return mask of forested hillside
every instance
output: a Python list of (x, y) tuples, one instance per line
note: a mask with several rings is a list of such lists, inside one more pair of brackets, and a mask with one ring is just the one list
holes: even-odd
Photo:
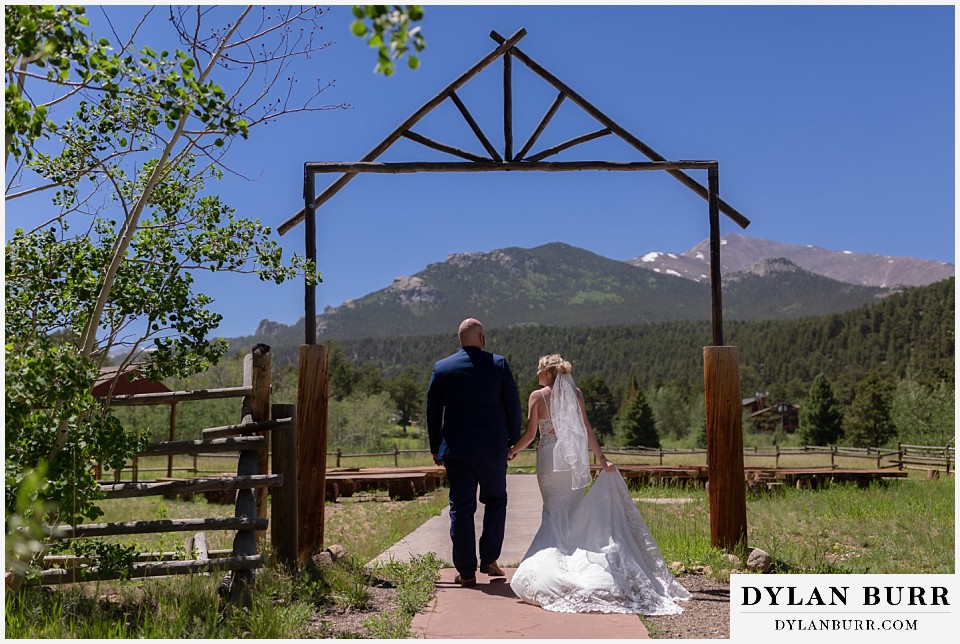
[[(834, 380), (847, 381), (874, 369), (893, 378), (910, 373), (927, 381), (954, 380), (954, 277), (926, 287), (909, 288), (882, 301), (839, 314), (793, 320), (725, 322), (725, 342), (739, 347), (743, 391), (755, 391), (789, 384), (808, 386), (819, 371)], [(573, 361), (576, 373), (601, 375), (612, 387), (622, 387), (634, 375), (641, 387), (678, 381), (698, 389), (702, 380), (702, 347), (710, 343), (710, 322), (677, 321), (636, 325), (613, 325), (597, 327), (560, 327), (529, 325), (487, 331), (488, 349), (508, 355), (520, 382), (534, 376), (537, 359), (543, 354), (559, 352)], [(339, 343), (348, 361), (370, 364), (389, 377), (409, 368), (427, 373), (435, 360), (457, 349), (455, 328), (449, 334), (345, 341)], [(274, 363), (290, 362), (296, 358), (296, 347), (274, 347)]]
[[(842, 412), (843, 424), (836, 435), (847, 444), (895, 444), (896, 440), (942, 445), (953, 436), (954, 346), (954, 278), (924, 287), (909, 288), (880, 302), (843, 313), (794, 320), (753, 322), (725, 321), (726, 343), (740, 347), (741, 391), (746, 398), (758, 391), (801, 408), (807, 406), (815, 376), (823, 372)], [(535, 367), (540, 355), (559, 352), (574, 363), (574, 374), (590, 402), (592, 422), (610, 445), (627, 444), (626, 411), (642, 394), (651, 406), (658, 436), (672, 445), (693, 446), (702, 443), (704, 423), (702, 349), (711, 339), (710, 323), (685, 321), (591, 327), (525, 325), (487, 331), (487, 348), (508, 356), (524, 399), (536, 386)], [(454, 328), (447, 334), (386, 339), (380, 338), (330, 343), (330, 444), (352, 451), (378, 450), (399, 431), (397, 426), (421, 421), (426, 385), (434, 361), (458, 349)], [(296, 346), (273, 346), (274, 400), (293, 402), (296, 396)], [(242, 362), (237, 355), (188, 382), (169, 383), (175, 388), (214, 387), (240, 381)], [(197, 402), (197, 410), (181, 413), (185, 438), (210, 423), (206, 407)], [(163, 413), (154, 418), (124, 410), (128, 421), (164, 433), (167, 420)], [(760, 445), (776, 439), (746, 422), (747, 440)], [(865, 417), (881, 419), (876, 431), (864, 430)], [(879, 401), (880, 410), (868, 406), (868, 400)]]

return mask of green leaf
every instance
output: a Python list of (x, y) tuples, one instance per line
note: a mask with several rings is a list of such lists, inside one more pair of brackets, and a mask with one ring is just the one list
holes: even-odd
[(408, 58), (408, 65), (411, 69), (416, 70), (420, 65), (420, 61), (418, 57), (410, 55)]
[(358, 20), (351, 23), (351, 30), (353, 34), (358, 37), (363, 37), (367, 32), (367, 27), (362, 21)]
[(353, 5), (351, 10), (355, 18), (361, 19), (365, 17), (365, 10), (363, 6)]

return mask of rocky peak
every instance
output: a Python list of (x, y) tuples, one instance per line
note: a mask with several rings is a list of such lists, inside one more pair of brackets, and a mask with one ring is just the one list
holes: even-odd
[(771, 258), (767, 259), (762, 259), (754, 264), (744, 272), (761, 277), (766, 277), (773, 274), (777, 274), (798, 272), (803, 270), (798, 265), (786, 258)]
[(487, 262), (505, 269), (510, 275), (518, 275), (522, 268), (529, 268), (531, 263), (536, 263), (535, 258), (518, 258), (516, 254), (510, 252), (511, 249), (497, 249), (488, 253), (478, 252), (470, 252), (453, 254), (449, 255), (445, 263), (456, 268), (470, 268), (482, 262)]
[(414, 304), (433, 303), (440, 295), (440, 291), (430, 286), (421, 278), (413, 276), (401, 276), (394, 279), (393, 283), (386, 289), (386, 292), (396, 296), (402, 304)]
[(254, 335), (259, 337), (270, 336), (278, 332), (284, 331), (288, 328), (287, 325), (267, 319), (264, 319), (260, 321)]

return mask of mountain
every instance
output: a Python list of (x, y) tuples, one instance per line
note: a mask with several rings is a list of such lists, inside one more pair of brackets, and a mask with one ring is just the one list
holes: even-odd
[(823, 315), (847, 310), (865, 303), (876, 302), (893, 292), (889, 289), (845, 283), (807, 271), (787, 259), (762, 259), (745, 271), (733, 273), (723, 278), (722, 302), (724, 319), (741, 320), (785, 319)]
[[(328, 307), (318, 318), (318, 338), (342, 340), (451, 333), (465, 316), (479, 317), (488, 328), (508, 328), (528, 325), (585, 326), (710, 319), (711, 300), (708, 281), (699, 282), (666, 273), (658, 273), (562, 243), (552, 243), (530, 249), (512, 247), (485, 253), (453, 253), (443, 262), (431, 264), (415, 275), (399, 277), (388, 287), (336, 307)], [(788, 260), (764, 260), (746, 270), (724, 277), (724, 318), (749, 320), (794, 318), (846, 310), (888, 295), (888, 289), (848, 284), (813, 274)], [(303, 320), (290, 327), (264, 319), (253, 337), (236, 339), (240, 347), (253, 341), (279, 346), (298, 345), (303, 339)]]
[[(747, 270), (759, 261), (767, 259), (785, 258), (809, 272), (846, 283), (884, 288), (927, 285), (953, 276), (955, 270), (953, 264), (905, 257), (894, 257), (845, 251), (833, 251), (810, 245), (805, 246), (787, 244), (735, 234), (727, 234), (721, 238), (721, 271), (723, 275)], [(628, 260), (627, 263), (659, 273), (681, 277), (699, 282), (709, 282), (709, 240), (705, 240), (682, 254), (653, 252)]]
[[(743, 392), (753, 392), (777, 382), (805, 393), (814, 377), (823, 371), (832, 382), (836, 394), (851, 400), (853, 389), (867, 371), (876, 370), (892, 381), (910, 374), (919, 381), (948, 382), (952, 391), (955, 367), (955, 282), (953, 278), (922, 287), (908, 287), (875, 303), (858, 306), (844, 312), (797, 319), (725, 321), (725, 341), (740, 348), (740, 372)], [(633, 375), (644, 389), (656, 383), (685, 382), (688, 391), (703, 391), (702, 347), (710, 343), (711, 329), (709, 321), (678, 321), (648, 324), (577, 327), (544, 326), (497, 329), (488, 332), (488, 345), (508, 358), (519, 382), (533, 382), (539, 356), (559, 352), (573, 362), (575, 376), (600, 375), (611, 387), (624, 388)], [(340, 342), (343, 354), (355, 364), (369, 365), (391, 378), (409, 368), (427, 375), (434, 361), (456, 349), (456, 340), (448, 329), (442, 334), (383, 339), (363, 339)], [(282, 347), (274, 357), (275, 363), (285, 351)], [(295, 347), (288, 360), (297, 360)]]

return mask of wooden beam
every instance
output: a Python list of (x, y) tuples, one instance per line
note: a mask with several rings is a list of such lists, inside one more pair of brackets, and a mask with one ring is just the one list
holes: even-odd
[(565, 96), (561, 91), (548, 109), (545, 115), (521, 149), (512, 160), (517, 161), (522, 160), (527, 153), (538, 139), (565, 99)]
[(105, 498), (111, 499), (118, 498), (130, 498), (166, 494), (213, 491), (252, 488), (269, 487), (281, 485), (283, 477), (279, 475), (253, 475), (248, 476), (201, 478), (179, 481), (126, 483), (101, 484), (101, 488), (105, 493)]
[(492, 159), (498, 162), (503, 160), (499, 154), (484, 134), (456, 92), (451, 92), (449, 97), (458, 109), (471, 129)]
[(268, 523), (268, 519), (255, 519), (244, 517), (230, 517), (226, 518), (174, 519), (120, 522), (112, 523), (86, 524), (74, 526), (67, 525), (51, 527), (46, 531), (53, 537), (64, 539), (86, 537), (157, 533), (202, 530), (218, 530), (265, 529)]
[(725, 346), (708, 346), (703, 349), (708, 468), (711, 546), (734, 552), (747, 546), (747, 526), (743, 458), (742, 415), (737, 347)]
[[(305, 257), (309, 265), (317, 266), (316, 219), (315, 188), (316, 179), (313, 174), (308, 172), (305, 165), (303, 180), (303, 187), (304, 209), (301, 211), (306, 222), (304, 239), (305, 249)], [(315, 344), (317, 331), (316, 283), (305, 276), (304, 282), (305, 328), (305, 344)]]
[[(286, 481), (285, 485), (271, 489), (271, 512), (270, 525), (272, 550), (276, 561), (286, 566), (296, 568), (299, 554), (298, 545), (297, 463), (296, 432), (275, 432), (271, 437), (272, 473), (284, 475)], [(272, 416), (296, 417), (296, 406), (291, 404), (272, 404)]]
[[(169, 436), (168, 441), (173, 442), (176, 437), (176, 402), (170, 404), (169, 427)], [(172, 477), (173, 467), (173, 455), (168, 456), (167, 471), (167, 477)]]
[(223, 388), (200, 390), (121, 395), (112, 397), (110, 401), (110, 406), (127, 406), (150, 405), (178, 402), (188, 400), (206, 400), (248, 396), (251, 392), (251, 387), (229, 387)]
[(504, 139), (504, 159), (513, 159), (512, 98), (512, 58), (509, 50), (503, 54), (503, 117)]
[(196, 440), (168, 441), (149, 445), (142, 451), (137, 456), (175, 455), (232, 452), (237, 452), (248, 449), (261, 449), (266, 446), (266, 440), (264, 436), (244, 436), (240, 437), (221, 438), (210, 440)]
[(327, 438), (328, 372), (328, 351), (324, 345), (301, 345), (299, 355), (296, 446), (297, 450), (296, 468), (297, 476), (298, 559), (302, 560), (322, 549), (324, 536), (324, 517)]
[(419, 143), (427, 147), (472, 161), (482, 162), (487, 161), (492, 161), (492, 159), (485, 157), (444, 144), (433, 140), (412, 131), (407, 131), (402, 136)]
[[(270, 346), (259, 342), (251, 349), (250, 358), (250, 372), (252, 393), (249, 399), (249, 405), (253, 422), (267, 421), (271, 419), (271, 405), (270, 401), (272, 356)], [(266, 441), (267, 434), (259, 431), (259, 436), (263, 438), (264, 442), (260, 449), (256, 451), (256, 469), (249, 474), (268, 474), (270, 470), (269, 452)], [(266, 520), (268, 509), (268, 488), (259, 488), (256, 492), (256, 516)], [(257, 534), (258, 539), (265, 539), (266, 533), (262, 531)], [(245, 373), (244, 384), (247, 385)], [(241, 458), (245, 455), (242, 451)]]
[(624, 162), (602, 161), (540, 162), (533, 161), (495, 162), (402, 162), (392, 163), (370, 162), (323, 162), (309, 163), (310, 171), (317, 173), (385, 173), (389, 174), (427, 172), (480, 172), (503, 171), (538, 171), (557, 172), (595, 170), (616, 171), (646, 171), (667, 170), (675, 168), (705, 170), (716, 166), (716, 161), (662, 161)]
[(204, 429), (201, 434), (204, 440), (208, 440), (241, 435), (253, 432), (260, 432), (291, 429), (295, 426), (293, 417), (280, 419), (267, 420), (254, 423), (229, 425)]
[(545, 158), (556, 154), (566, 149), (582, 143), (609, 135), (611, 132), (607, 127), (600, 130), (582, 135), (574, 138), (531, 156), (527, 162), (537, 162)]
[[(510, 49), (526, 35), (526, 29), (520, 29), (451, 83), (417, 110), (366, 155), (360, 161), (373, 161), (421, 119), (455, 91)], [(314, 207), (318, 207), (328, 200), (357, 175), (351, 173), (339, 178), (319, 195), (315, 198)], [(300, 211), (276, 228), (281, 236), (305, 219), (305, 209)]]
[[(523, 63), (535, 73), (566, 95), (571, 100), (633, 147), (649, 158), (656, 161), (662, 161), (667, 160), (652, 149), (593, 105), (588, 101), (533, 60), (516, 46), (511, 48), (511, 54)], [(675, 169), (668, 172), (682, 183), (706, 200), (708, 196), (708, 189), (681, 171)], [(720, 210), (742, 228), (746, 228), (751, 221), (723, 200), (719, 200)], [(498, 43), (506, 43), (501, 35), (495, 31), (491, 33), (491, 38)]]
[[(248, 570), (261, 567), (264, 563), (261, 554), (247, 557), (230, 557), (193, 561), (149, 562), (131, 564), (128, 578), (133, 579), (203, 572), (214, 572), (226, 570)], [(120, 571), (101, 572), (96, 568), (89, 569), (84, 573), (78, 568), (43, 570), (38, 577), (27, 582), (31, 585), (51, 585), (117, 579), (121, 577)]]
[(709, 200), (710, 267), (712, 322), (713, 346), (724, 346), (724, 339), (722, 317), (722, 283), (720, 253), (721, 238), (720, 234), (719, 207), (719, 189), (718, 168), (712, 168), (708, 170)]

